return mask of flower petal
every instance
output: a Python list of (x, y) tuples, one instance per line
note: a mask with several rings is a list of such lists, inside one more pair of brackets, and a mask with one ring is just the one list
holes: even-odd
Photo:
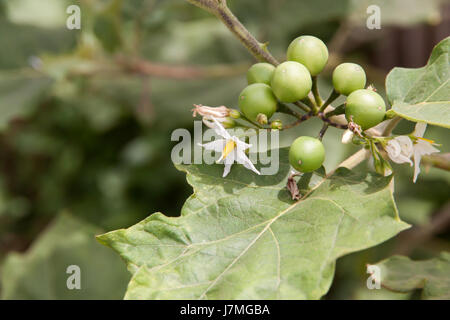
[(424, 134), (427, 126), (428, 125), (424, 122), (417, 122), (416, 126), (415, 124), (415, 129), (413, 135), (417, 137), (423, 137)]
[(387, 145), (385, 148), (385, 149), (388, 154), (389, 158), (390, 158), (393, 160), (398, 157), (401, 153), (401, 147), (399, 143), (399, 142), (394, 139), (390, 140), (389, 140)]
[(224, 170), (223, 177), (226, 177), (230, 171), (231, 167), (235, 161), (236, 156), (236, 152), (234, 149), (233, 151), (228, 154), (228, 155), (224, 160)]
[(236, 156), (237, 162), (244, 165), (244, 167), (251, 170), (259, 175), (260, 175), (260, 172), (255, 168), (253, 164), (250, 160), (242, 150), (237, 150), (236, 152)]
[(233, 142), (234, 140), (237, 146), (237, 148), (244, 150), (249, 148), (252, 147), (252, 144), (248, 144), (241, 140), (237, 137), (236, 136), (232, 136)]
[(221, 136), (227, 140), (231, 139), (231, 137), (230, 135), (222, 125), (215, 117), (211, 117), (212, 120), (214, 121), (215, 125), (214, 129), (217, 135)]
[(401, 149), (401, 153), (405, 156), (409, 158), (413, 155), (413, 143), (409, 137), (407, 136), (399, 136), (395, 138), (394, 138), (399, 144)]
[(229, 174), (232, 164), (225, 164), (224, 168), (223, 177), (225, 177)]
[(420, 153), (420, 155), (428, 155), (434, 153), (440, 152), (440, 150), (436, 148), (430, 143), (426, 141), (419, 139), (418, 139), (414, 147), (414, 150)]
[(420, 165), (421, 157), (420, 153), (415, 150), (414, 155), (414, 173), (413, 182), (415, 183), (420, 172)]
[(205, 144), (198, 143), (198, 145), (206, 149), (207, 150), (212, 150), (216, 152), (222, 152), (226, 143), (226, 140), (222, 139), (218, 139)]

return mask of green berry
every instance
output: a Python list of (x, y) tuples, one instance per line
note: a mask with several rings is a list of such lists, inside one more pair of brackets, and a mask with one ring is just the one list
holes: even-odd
[(275, 112), (277, 108), (277, 100), (270, 86), (260, 83), (256, 83), (250, 85), (243, 89), (240, 94), (238, 103), (239, 107), (244, 115), (249, 119), (256, 122), (259, 114), (263, 114), (267, 116), (267, 119), (270, 119)]
[(345, 109), (346, 109), (346, 117), (348, 121), (352, 121), (361, 126), (362, 130), (366, 130), (376, 125), (385, 119), (386, 108), (385, 103), (382, 97), (377, 93), (371, 90), (365, 89), (360, 89), (353, 92), (348, 96)]
[(336, 67), (333, 73), (332, 79), (335, 90), (339, 93), (344, 95), (348, 95), (354, 91), (364, 88), (366, 83), (366, 75), (363, 68), (360, 65), (352, 63), (343, 63)]
[(321, 167), (324, 161), (325, 157), (325, 149), (321, 141), (315, 138), (306, 136), (301, 136), (294, 141), (291, 146), (289, 152), (289, 161), (292, 166), (298, 171), (303, 172), (310, 172), (316, 170)]
[(278, 99), (283, 102), (294, 102), (305, 98), (311, 90), (312, 84), (311, 76), (307, 68), (298, 62), (288, 61), (277, 66), (274, 72), (271, 83), (273, 91)]
[(300, 36), (292, 41), (289, 46), (287, 50), (287, 60), (294, 61), (298, 62), (306, 66), (306, 67), (310, 72), (312, 76), (319, 74), (324, 68), (328, 60), (328, 50), (325, 44), (319, 39), (315, 37), (311, 36)]
[(248, 84), (259, 83), (264, 83), (268, 85), (270, 85), (270, 83), (275, 67), (272, 65), (268, 63), (257, 63), (250, 67), (247, 73), (247, 80)]

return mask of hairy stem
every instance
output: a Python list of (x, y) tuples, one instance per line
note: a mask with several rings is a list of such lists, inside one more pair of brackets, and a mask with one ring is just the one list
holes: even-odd
[(225, 0), (187, 0), (188, 2), (206, 10), (218, 17), (225, 25), (241, 42), (254, 57), (258, 60), (270, 63), (276, 66), (280, 63), (265, 49), (265, 45), (257, 40), (234, 15), (228, 8)]

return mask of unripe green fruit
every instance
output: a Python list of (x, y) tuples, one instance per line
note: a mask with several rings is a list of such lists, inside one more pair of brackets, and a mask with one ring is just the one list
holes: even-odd
[(321, 141), (315, 138), (306, 136), (301, 136), (294, 141), (291, 146), (289, 152), (289, 161), (292, 166), (298, 171), (303, 172), (311, 172), (320, 168), (324, 161), (325, 157), (325, 149)]
[(311, 36), (300, 36), (292, 41), (289, 46), (287, 50), (287, 60), (294, 61), (298, 62), (304, 65), (308, 69), (312, 76), (319, 74), (324, 68), (328, 60), (328, 50), (325, 44), (319, 39), (315, 37)]
[(250, 67), (247, 73), (247, 80), (248, 84), (259, 83), (264, 83), (268, 85), (270, 85), (270, 83), (275, 67), (272, 65), (268, 63), (257, 63)]
[(288, 103), (303, 99), (307, 96), (311, 89), (312, 85), (312, 80), (308, 69), (300, 63), (292, 61), (287, 61), (277, 66), (273, 75), (271, 82), (271, 86), (275, 95), (280, 101)]
[(333, 73), (332, 79), (335, 90), (339, 93), (344, 95), (348, 95), (354, 91), (364, 88), (366, 83), (366, 75), (363, 69), (360, 65), (352, 63), (343, 63), (336, 67)]
[(257, 123), (257, 118), (259, 114), (263, 114), (267, 116), (267, 119), (270, 119), (275, 112), (277, 108), (277, 100), (270, 86), (260, 83), (256, 83), (250, 85), (243, 89), (240, 94), (238, 103), (239, 107), (244, 115), (249, 119)]
[(371, 90), (365, 89), (360, 89), (353, 92), (348, 96), (345, 109), (346, 109), (346, 118), (348, 121), (352, 121), (361, 126), (362, 130), (366, 130), (376, 125), (384, 120), (386, 109), (385, 103), (382, 97), (377, 93)]

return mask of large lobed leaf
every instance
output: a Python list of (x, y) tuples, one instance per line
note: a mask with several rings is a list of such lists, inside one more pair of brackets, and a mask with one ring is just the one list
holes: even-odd
[(450, 36), (440, 42), (433, 50), (430, 58), (426, 66), (421, 68), (416, 69), (394, 68), (387, 77), (386, 82), (386, 91), (394, 113), (401, 117), (417, 122), (423, 122), (448, 128), (450, 127)]
[[(271, 176), (257, 176), (241, 166), (235, 165), (227, 178), (221, 178), (223, 165), (199, 165), (179, 166), (187, 175), (188, 182), (194, 187), (194, 193), (186, 202), (179, 217), (173, 219), (157, 212), (130, 228), (115, 231), (99, 236), (99, 241), (117, 251), (126, 262), (130, 271), (134, 274), (125, 297), (129, 299), (317, 299), (326, 293), (333, 279), (335, 260), (342, 255), (376, 245), (390, 238), (409, 226), (399, 219), (390, 189), (391, 178), (365, 172), (356, 172), (341, 168), (328, 178), (318, 173), (311, 177), (305, 176), (299, 183), (305, 197), (297, 202), (292, 201), (284, 186), (290, 168), (288, 163), (282, 161), (278, 174)], [(282, 148), (279, 159), (287, 159), (287, 151)]]
[(377, 264), (381, 270), (381, 282), (384, 287), (390, 290), (398, 292), (410, 292), (417, 289), (422, 289), (422, 298), (427, 299), (450, 299), (450, 253), (444, 252), (437, 258), (421, 261), (411, 261), (408, 257), (400, 256), (393, 256)]

